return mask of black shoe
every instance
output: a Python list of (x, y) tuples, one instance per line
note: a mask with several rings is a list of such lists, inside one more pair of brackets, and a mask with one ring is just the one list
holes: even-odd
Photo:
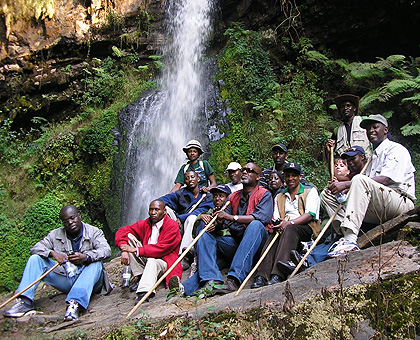
[(267, 285), (273, 285), (281, 282), (285, 280), (284, 279), (278, 275), (272, 275), (270, 279), (267, 283)]
[[(295, 270), (296, 266), (292, 261), (278, 261), (277, 264), (278, 269), (287, 276), (291, 274)], [(299, 270), (302, 271), (303, 271), (303, 269)]]
[(183, 258), (181, 261), (181, 265), (184, 272), (186, 270), (190, 267), (190, 263), (186, 260), (188, 259)]
[(256, 277), (254, 282), (251, 286), (251, 289), (259, 288), (267, 285), (267, 280), (263, 277), (259, 275), (259, 276)]
[[(291, 250), (290, 255), (292, 262), (297, 266), (300, 262), (304, 256), (297, 251), (295, 250)], [(302, 265), (299, 271), (300, 272), (309, 268), (309, 264), (307, 260), (305, 260)]]
[[(136, 304), (148, 293), (146, 292), (140, 292), (136, 294), (137, 298), (136, 296)], [(151, 298), (153, 298), (155, 295), (156, 294), (152, 292), (146, 299), (144, 302), (149, 302)]]
[(137, 276), (133, 279), (129, 288), (130, 292), (135, 292), (137, 290), (139, 283), (140, 280), (142, 275), (139, 275)]

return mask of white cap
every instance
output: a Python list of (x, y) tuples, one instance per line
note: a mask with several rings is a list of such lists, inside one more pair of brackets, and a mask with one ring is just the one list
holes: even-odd
[(242, 167), (239, 163), (235, 162), (231, 162), (225, 170), (226, 171), (231, 170), (235, 171), (242, 168)]

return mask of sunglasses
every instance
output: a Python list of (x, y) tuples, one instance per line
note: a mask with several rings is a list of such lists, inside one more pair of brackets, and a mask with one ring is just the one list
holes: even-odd
[(258, 172), (250, 168), (242, 168), (241, 171), (243, 173), (253, 173), (258, 175)]

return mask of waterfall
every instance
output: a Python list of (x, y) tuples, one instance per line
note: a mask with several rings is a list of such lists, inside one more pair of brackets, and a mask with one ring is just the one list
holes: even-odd
[(151, 200), (169, 192), (173, 185), (178, 170), (185, 161), (185, 155), (181, 148), (191, 139), (199, 139), (202, 134), (199, 128), (207, 123), (198, 122), (198, 118), (205, 115), (204, 102), (205, 94), (203, 56), (205, 47), (211, 28), (211, 13), (214, 7), (213, 0), (171, 0), (167, 7), (167, 28), (168, 42), (164, 49), (164, 59), (165, 69), (160, 80), (160, 90), (146, 96), (131, 106), (130, 110), (135, 110), (135, 116), (127, 127), (127, 146), (122, 205), (122, 224), (133, 223), (137, 220), (147, 218), (148, 205)]

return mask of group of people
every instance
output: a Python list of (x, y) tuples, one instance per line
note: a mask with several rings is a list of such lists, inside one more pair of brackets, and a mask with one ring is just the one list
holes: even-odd
[[(359, 250), (357, 238), (363, 223), (379, 224), (413, 208), (415, 200), (414, 168), (409, 152), (404, 146), (388, 139), (388, 122), (382, 115), (376, 114), (363, 119), (358, 114), (359, 97), (352, 95), (343, 95), (334, 99), (343, 122), (334, 132), (326, 147), (335, 151), (334, 178), (319, 195), (316, 187), (306, 181), (300, 164), (287, 160), (288, 148), (280, 142), (272, 147), (273, 166), (263, 171), (254, 161), (242, 165), (232, 161), (225, 170), (232, 182), (217, 185), (213, 170), (208, 162), (199, 160), (203, 150), (199, 141), (191, 140), (183, 149), (189, 160), (179, 169), (173, 189), (168, 194), (154, 200), (149, 204), (149, 218), (121, 228), (115, 234), (115, 244), (121, 251), (121, 263), (131, 268), (133, 278), (130, 289), (136, 292), (137, 301), (143, 298), (153, 287), (157, 281), (177, 260), (180, 255), (204, 228), (208, 227), (183, 262), (177, 264), (167, 277), (166, 285), (188, 296), (199, 292), (207, 294), (223, 294), (236, 291), (250, 272), (261, 254), (276, 236), (275, 242), (257, 269), (251, 288), (273, 285), (286, 280), (301, 260), (303, 244), (315, 238), (321, 230), (320, 207), (331, 217), (335, 214), (330, 235), (312, 251), (301, 270), (314, 265), (328, 258)], [(110, 248), (100, 230), (82, 222), (78, 210), (73, 206), (65, 206), (59, 214), (64, 226), (53, 231), (33, 247), (17, 292), (21, 291), (54, 265), (53, 259), (60, 264), (73, 265), (75, 269), (72, 277), (60, 265), (44, 278), (45, 282), (68, 294), (66, 300), (69, 304), (65, 316), (67, 320), (77, 319), (79, 311), (87, 308), (91, 294), (100, 290), (109, 291), (110, 286), (101, 261), (110, 256)], [(4, 313), (8, 317), (19, 317), (33, 311), (34, 286), (22, 293), (12, 308)], [(185, 282), (181, 283), (182, 271), (191, 265), (191, 275)], [(225, 280), (221, 273), (223, 268), (229, 268)], [(230, 205), (222, 209), (228, 200)]]

